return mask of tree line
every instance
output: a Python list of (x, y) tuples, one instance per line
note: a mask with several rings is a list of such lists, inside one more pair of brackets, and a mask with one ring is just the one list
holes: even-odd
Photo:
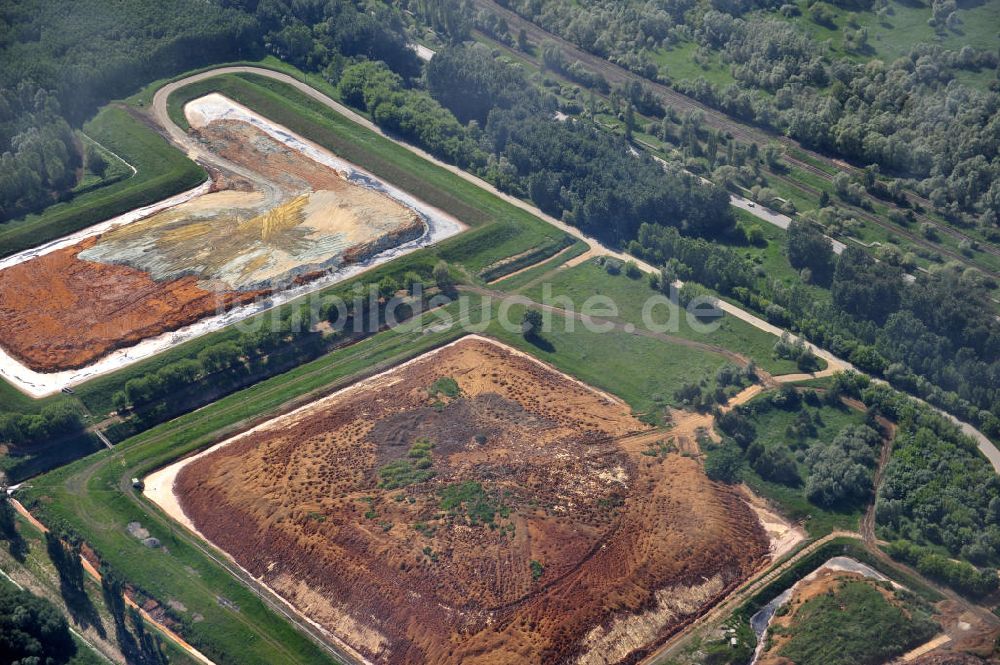
[[(988, 288), (975, 274), (947, 267), (930, 273), (920, 273), (912, 280), (905, 279), (902, 270), (888, 262), (878, 261), (859, 248), (848, 246), (840, 256), (833, 254), (831, 241), (809, 222), (793, 221), (788, 230), (787, 258), (792, 266), (801, 269), (805, 281), (787, 285), (762, 275), (754, 263), (730, 248), (682, 237), (672, 229), (642, 224), (636, 239), (627, 246), (630, 252), (663, 267), (664, 284), (677, 279), (694, 279), (764, 315), (770, 322), (797, 330), (802, 336), (901, 388), (978, 424), (982, 429), (993, 436), (1000, 434), (1000, 332), (993, 318)], [(816, 298), (816, 287), (829, 288), (830, 299)]]
[[(952, 51), (935, 44), (917, 44), (905, 56), (890, 63), (851, 55), (870, 55), (866, 29), (845, 29), (846, 58), (807, 34), (803, 28), (788, 19), (798, 8), (775, 2), (713, 0), (709, 11), (689, 0), (631, 3), (626, 7), (612, 0), (595, 0), (584, 5), (568, 0), (505, 0), (501, 3), (533, 22), (586, 50), (650, 79), (659, 81), (737, 118), (785, 133), (807, 146), (865, 164), (873, 164), (927, 198), (944, 214), (961, 223), (978, 223), (990, 233), (997, 233), (1000, 196), (997, 129), (998, 86), (982, 91), (959, 81), (959, 73), (997, 69), (999, 53), (967, 46)], [(724, 86), (702, 76), (677, 80), (655, 57), (654, 50), (675, 48), (694, 43), (694, 61), (713, 64), (717, 58), (736, 81)], [(938, 29), (959, 19), (953, 2), (934, 2), (934, 22)], [(829, 8), (824, 2), (812, 3), (813, 21), (823, 24)], [(874, 8), (887, 21), (887, 2), (879, 0)], [(785, 19), (768, 11), (746, 13), (751, 9), (780, 10)]]
[(59, 103), (54, 95), (31, 82), (22, 80), (15, 87), (0, 89), (0, 222), (46, 207), (55, 201), (59, 193), (72, 187), (76, 182), (76, 169), (81, 165), (81, 156), (71, 128), (61, 114)]

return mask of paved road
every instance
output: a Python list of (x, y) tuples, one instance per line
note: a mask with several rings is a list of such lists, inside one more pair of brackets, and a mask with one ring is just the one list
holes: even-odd
[[(758, 204), (747, 198), (730, 193), (730, 205), (745, 211), (759, 219), (783, 230), (787, 230), (792, 220), (786, 215), (776, 212)], [(840, 255), (847, 246), (840, 241), (827, 236), (832, 245), (833, 253)], [(653, 159), (667, 169), (668, 164), (665, 160), (655, 155), (651, 155)], [(702, 183), (713, 184), (710, 180), (687, 171), (691, 175), (698, 178)], [(655, 149), (650, 145), (645, 142), (641, 143), (649, 149)]]

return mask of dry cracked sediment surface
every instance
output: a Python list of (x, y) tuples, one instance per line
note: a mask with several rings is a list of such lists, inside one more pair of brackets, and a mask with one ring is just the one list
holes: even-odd
[(708, 481), (696, 459), (684, 453), (696, 428), (678, 414), (673, 452), (651, 455), (665, 437), (632, 417), (627, 406), (506, 347), (471, 336), (251, 432), (181, 467), (174, 486), (181, 507), (198, 531), (295, 605), (301, 612), (371, 660), (386, 663), (584, 663), (629, 662), (656, 645), (692, 615), (727, 592), (758, 567), (768, 554), (767, 536), (737, 491)]
[(34, 258), (0, 271), (0, 347), (34, 371), (50, 372), (83, 367), (116, 349), (130, 346), (144, 339), (184, 327), (203, 318), (358, 261), (421, 236), (426, 228), (420, 215), (383, 193), (348, 181), (339, 172), (292, 149), (244, 121), (217, 120), (198, 128), (198, 138), (211, 150), (254, 177), (216, 174), (214, 191), (67, 248)]

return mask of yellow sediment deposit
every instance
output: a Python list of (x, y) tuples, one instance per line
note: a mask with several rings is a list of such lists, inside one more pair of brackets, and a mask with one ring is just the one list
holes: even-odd
[(259, 228), (261, 240), (266, 242), (283, 232), (300, 225), (304, 220), (304, 209), (309, 199), (308, 195), (301, 195), (286, 203), (278, 206), (241, 224), (239, 229), (254, 232)]
[(203, 288), (216, 291), (274, 289), (308, 274), (318, 274), (424, 234), (424, 224), (418, 213), (383, 193), (345, 179), (337, 170), (312, 160), (247, 123), (229, 120), (211, 122), (199, 130), (200, 139), (229, 161), (256, 175), (254, 185), (259, 191), (218, 191), (105, 234), (79, 256), (83, 260), (129, 266), (146, 272), (159, 282), (194, 275)]

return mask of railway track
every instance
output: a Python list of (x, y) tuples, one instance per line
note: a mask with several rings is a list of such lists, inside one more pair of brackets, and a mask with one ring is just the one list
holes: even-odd
[[(971, 264), (966, 256), (951, 249), (932, 242), (916, 234), (901, 226), (883, 221), (876, 215), (857, 206), (850, 205), (843, 206), (853, 213), (855, 217), (878, 226), (895, 235), (902, 236), (911, 242), (963, 264), (967, 264), (996, 279), (1000, 279), (1000, 272), (978, 265)], [(773, 177), (780, 180), (789, 186), (815, 196), (819, 196), (820, 190), (779, 174), (772, 174)], [(1000, 256), (1000, 251), (989, 245), (990, 254)], [(981, 249), (986, 250), (987, 246), (983, 245)]]
[[(504, 7), (491, 0), (473, 0), (474, 4), (503, 18), (512, 28), (523, 29), (530, 40), (540, 44), (547, 41), (555, 42), (569, 58), (578, 60), (589, 68), (601, 74), (611, 85), (635, 81), (641, 82), (670, 106), (681, 111), (697, 111), (703, 114), (705, 124), (728, 134), (741, 142), (763, 144), (774, 142), (785, 148), (784, 160), (799, 169), (832, 183), (833, 177), (828, 170), (814, 165), (810, 160), (827, 164), (832, 169), (857, 177), (862, 174), (862, 169), (840, 160), (836, 160), (804, 147), (794, 140), (778, 133), (742, 123), (720, 111), (693, 99), (669, 87), (636, 74), (599, 56), (583, 50), (567, 40), (538, 26), (515, 12)], [(1000, 249), (988, 242), (980, 242), (950, 226), (936, 222), (923, 213), (916, 213), (916, 221), (930, 224), (938, 231), (960, 241), (964, 240), (979, 242), (980, 250), (993, 256), (1000, 257)], [(970, 265), (967, 257), (924, 239), (905, 233), (899, 226), (879, 220), (875, 215), (869, 215), (870, 221), (894, 233), (905, 235), (915, 242)], [(911, 206), (931, 206), (930, 202), (917, 194), (904, 192)], [(792, 153), (803, 154), (807, 159), (800, 159)], [(811, 189), (817, 196), (820, 190)], [(994, 277), (999, 273), (990, 272)]]

